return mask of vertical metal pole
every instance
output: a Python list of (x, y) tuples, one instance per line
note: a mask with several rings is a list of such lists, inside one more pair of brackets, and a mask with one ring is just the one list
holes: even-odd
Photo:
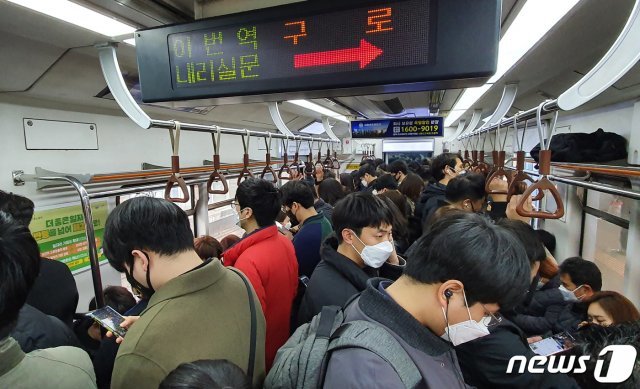
[(209, 225), (208, 206), (209, 194), (207, 190), (207, 183), (202, 183), (197, 185), (199, 193), (198, 200), (195, 205), (194, 210), (194, 233), (195, 237), (209, 234)]
[(96, 240), (89, 194), (84, 187), (81, 182), (74, 177), (70, 176), (65, 176), (64, 179), (70, 183), (77, 191), (80, 197), (81, 204), (85, 223), (85, 234), (87, 239), (88, 251), (89, 256), (96, 303), (97, 307), (100, 308), (105, 306), (100, 270), (99, 258), (97, 249)]

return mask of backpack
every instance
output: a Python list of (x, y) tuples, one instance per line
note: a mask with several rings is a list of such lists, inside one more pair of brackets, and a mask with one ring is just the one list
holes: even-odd
[[(594, 162), (607, 162), (627, 158), (627, 151), (625, 138), (617, 134), (603, 131), (600, 127), (596, 132), (590, 134), (582, 133), (567, 133), (554, 135), (551, 139), (550, 145), (550, 149), (552, 153), (551, 160), (554, 162), (571, 162), (575, 163)], [(530, 154), (535, 161), (539, 162), (540, 143), (530, 151)]]
[(310, 323), (305, 324), (298, 328), (288, 341), (278, 350), (274, 363), (265, 381), (264, 388), (269, 389), (291, 388), (306, 389), (314, 389), (323, 387), (324, 378), (331, 353), (335, 350), (347, 348), (360, 348), (371, 351), (389, 363), (397, 373), (406, 388), (415, 388), (422, 380), (422, 376), (415, 364), (397, 340), (384, 328), (374, 323), (361, 320), (344, 323), (345, 314), (341, 307), (334, 306), (324, 306), (320, 314), (314, 317)]

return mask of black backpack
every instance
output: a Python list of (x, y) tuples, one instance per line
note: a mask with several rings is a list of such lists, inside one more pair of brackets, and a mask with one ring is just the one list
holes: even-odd
[[(603, 131), (600, 127), (596, 132), (590, 134), (582, 133), (570, 133), (554, 135), (551, 139), (550, 145), (550, 149), (552, 153), (551, 160), (555, 162), (572, 162), (576, 163), (595, 162), (606, 162), (628, 158), (625, 138), (617, 134)], [(540, 143), (529, 152), (533, 159), (537, 162), (539, 161)]]

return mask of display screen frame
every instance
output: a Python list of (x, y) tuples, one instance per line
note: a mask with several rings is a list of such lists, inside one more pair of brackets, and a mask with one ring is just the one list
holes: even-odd
[(206, 29), (225, 28), (307, 17), (324, 13), (350, 10), (359, 7), (389, 4), (391, 1), (351, 0), (327, 0), (320, 2), (304, 2), (199, 20), (191, 23), (171, 25), (137, 31), (135, 35), (142, 98), (145, 103), (153, 102), (201, 99), (208, 99), (215, 104), (282, 100), (284, 95), (288, 98), (305, 98), (403, 92), (447, 88), (457, 88), (481, 85), (496, 71), (500, 26), (500, 0), (475, 1), (465, 0), (430, 0), (431, 29), (429, 35), (430, 43), (429, 64), (394, 68), (365, 69), (359, 72), (341, 71), (290, 78), (285, 82), (280, 79), (253, 80), (244, 82), (221, 83), (191, 88), (175, 88), (172, 79), (168, 39), (170, 35)]

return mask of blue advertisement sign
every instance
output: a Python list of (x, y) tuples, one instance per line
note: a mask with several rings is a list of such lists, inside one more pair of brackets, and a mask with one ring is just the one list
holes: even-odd
[(444, 129), (443, 121), (443, 117), (416, 117), (414, 118), (405, 118), (391, 119), (371, 120), (351, 121), (351, 128), (352, 138), (390, 138), (413, 137), (442, 137)]

